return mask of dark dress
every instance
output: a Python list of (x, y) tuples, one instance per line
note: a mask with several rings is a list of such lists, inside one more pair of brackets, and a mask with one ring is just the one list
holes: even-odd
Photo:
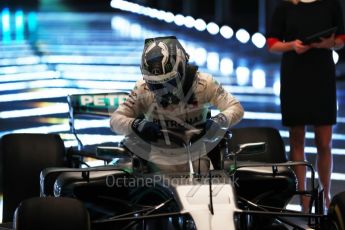
[[(331, 125), (336, 123), (336, 97), (335, 66), (330, 49), (312, 49), (302, 54), (298, 54), (294, 51), (291, 51), (283, 53), (281, 63), (281, 90), (280, 94), (281, 104), (282, 121), (284, 126), (309, 125)], [(320, 0), (310, 3), (305, 3), (301, 2), (295, 5), (288, 1), (281, 2), (277, 7), (273, 15), (270, 31), (268, 35), (269, 38), (276, 38), (282, 41), (292, 41), (296, 39), (302, 39), (312, 34), (337, 26), (336, 34), (344, 34), (344, 29), (340, 3), (335, 0)]]

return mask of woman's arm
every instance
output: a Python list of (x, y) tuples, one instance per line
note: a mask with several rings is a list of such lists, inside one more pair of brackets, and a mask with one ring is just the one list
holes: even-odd
[[(309, 45), (303, 45), (302, 41), (301, 41), (297, 39), (293, 41), (285, 42), (273, 38), (269, 38), (268, 41), (268, 48), (270, 52), (277, 52), (281, 53), (283, 52), (294, 51), (299, 54), (301, 54), (307, 51), (311, 48)], [(274, 39), (274, 41), (273, 42), (269, 39)]]
[(335, 50), (337, 50), (343, 48), (345, 44), (345, 35), (340, 35), (342, 36), (336, 36), (334, 42), (333, 47), (331, 47)]

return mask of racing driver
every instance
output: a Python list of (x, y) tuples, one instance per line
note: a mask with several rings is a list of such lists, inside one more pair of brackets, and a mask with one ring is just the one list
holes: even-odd
[[(242, 119), (244, 111), (239, 101), (230, 93), (225, 90), (210, 74), (199, 72), (198, 67), (188, 62), (189, 56), (175, 36), (165, 36), (145, 39), (141, 62), (141, 71), (143, 78), (137, 81), (135, 86), (123, 104), (112, 114), (110, 122), (111, 128), (114, 132), (124, 135), (133, 135), (147, 144), (149, 154), (141, 157), (151, 162), (151, 171), (188, 171), (188, 160), (193, 162), (193, 167), (206, 172), (210, 166), (204, 141), (200, 141), (202, 136), (213, 137), (220, 130), (225, 130), (236, 124)], [(203, 127), (203, 131), (195, 139), (192, 144), (188, 145), (190, 152), (190, 157), (186, 153), (186, 146), (175, 146), (166, 131), (173, 131), (180, 134), (191, 142), (191, 135), (187, 136), (188, 131), (197, 130), (196, 127)], [(132, 145), (131, 150), (135, 154), (140, 155), (143, 151), (142, 146)], [(210, 116), (210, 110), (212, 106), (220, 111), (216, 116)]]

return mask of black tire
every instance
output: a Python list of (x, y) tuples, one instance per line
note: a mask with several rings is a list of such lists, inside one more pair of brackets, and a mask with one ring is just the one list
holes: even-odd
[(23, 201), (16, 210), (14, 217), (14, 230), (63, 230), (90, 230), (90, 218), (87, 210), (81, 202), (77, 199), (60, 197), (59, 198), (53, 197), (35, 197)]
[(334, 196), (331, 202), (328, 212), (328, 214), (335, 227), (335, 229), (340, 230), (345, 230), (345, 192), (342, 192)]

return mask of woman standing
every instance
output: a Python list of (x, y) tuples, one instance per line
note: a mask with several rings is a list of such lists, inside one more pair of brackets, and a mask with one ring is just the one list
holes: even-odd
[[(301, 161), (305, 160), (304, 150), (306, 126), (310, 125), (314, 128), (315, 144), (318, 152), (316, 165), (321, 185), (324, 190), (324, 198), (327, 209), (330, 203), (330, 179), (333, 165), (331, 152), (332, 138), (332, 127), (336, 122), (336, 97), (335, 64), (332, 57), (332, 50), (343, 48), (345, 41), (345, 37), (341, 6), (337, 0), (287, 0), (281, 2), (276, 8), (271, 21), (271, 26), (267, 41), (270, 52), (282, 52), (281, 67), (281, 90), (280, 94), (282, 119), (283, 125), (289, 127), (290, 157), (292, 161)], [(294, 169), (298, 180), (298, 189), (302, 191), (306, 189), (306, 167), (300, 165)], [(336, 27), (333, 33), (307, 44), (302, 42), (307, 37), (318, 32), (325, 30)], [(301, 196), (302, 210), (307, 211), (309, 202), (307, 197)]]

